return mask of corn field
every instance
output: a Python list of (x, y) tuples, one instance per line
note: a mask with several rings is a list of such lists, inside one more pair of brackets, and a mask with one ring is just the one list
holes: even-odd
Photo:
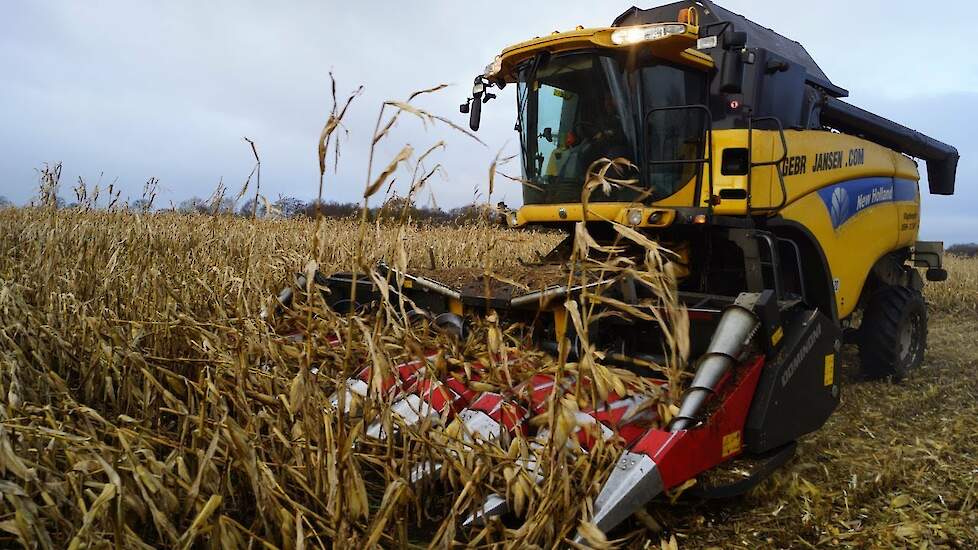
[[(270, 547), (553, 546), (581, 531), (595, 546), (607, 546), (604, 535), (587, 521), (589, 500), (617, 457), (616, 441), (603, 441), (584, 452), (571, 435), (598, 427), (580, 427), (574, 414), (614, 394), (649, 394), (649, 407), (667, 422), (679, 399), (687, 348), (685, 311), (678, 305), (667, 252), (635, 232), (622, 227), (621, 238), (646, 249), (644, 263), (591, 260), (590, 249), (601, 248), (580, 228), (574, 251), (582, 274), (590, 267), (602, 281), (626, 275), (654, 290), (657, 301), (641, 307), (670, 335), (667, 364), (660, 366), (673, 384), (666, 391), (627, 371), (606, 367), (586, 340), (592, 305), (586, 296), (564, 304), (585, 351), (575, 364), (531, 350), (520, 326), (501, 326), (495, 314), (478, 320), (463, 340), (413, 325), (371, 266), (383, 259), (401, 270), (424, 265), (441, 270), (467, 268), (502, 278), (520, 262), (536, 261), (561, 239), (555, 235), (507, 231), (484, 223), (452, 228), (366, 220), (243, 220), (217, 216), (185, 216), (119, 208), (119, 191), (109, 187), (109, 211), (98, 209), (100, 189), (77, 185), (79, 209), (55, 209), (62, 167), (42, 168), (38, 208), (1, 210), (0, 310), (3, 314), (0, 383), (4, 397), (0, 429), (0, 474), (4, 475), (0, 528), (7, 540), (28, 547)], [(528, 420), (547, 436), (537, 441), (519, 435), (492, 442), (473, 437), (454, 421), (435, 430), (431, 418), (416, 427), (396, 426), (384, 378), (411, 364), (423, 364), (432, 383), (450, 373), (478, 391), (520, 392), (520, 382), (541, 375), (557, 380), (586, 380), (573, 394), (553, 395), (542, 413)], [(379, 172), (373, 170), (374, 152), (404, 114), (478, 139), (452, 122), (411, 105), (413, 98), (445, 88), (437, 86), (382, 105), (371, 142), (363, 209), (402, 165), (414, 164), (406, 205), (440, 168), (428, 158), (445, 146), (439, 141), (417, 156), (408, 144)], [(385, 297), (377, 311), (367, 314), (337, 314), (312, 287), (295, 289), (299, 299), (283, 310), (274, 296), (300, 273), (310, 282), (317, 272), (349, 271), (374, 277)], [(490, 494), (505, 495), (523, 521), (516, 527), (495, 522), (459, 533), (459, 522)], [(333, 107), (318, 144), (321, 198), (329, 165), (340, 160), (337, 130), (358, 89), (341, 103), (333, 86)], [(360, 399), (344, 390), (348, 380), (366, 366), (370, 369), (370, 391)], [(413, 484), (412, 470), (439, 464), (438, 476)], [(398, 437), (363, 438), (364, 426), (377, 424)], [(255, 198), (260, 198), (260, 157), (249, 139), (255, 158)], [(222, 184), (209, 202), (223, 205), (227, 190)], [(610, 186), (601, 173), (589, 187)], [(489, 197), (499, 160), (489, 169)], [(143, 191), (152, 204), (155, 179)], [(249, 192), (250, 176), (234, 202)]]
[[(522, 343), (513, 331), (486, 324), (461, 343), (413, 331), (388, 319), (339, 316), (312, 302), (268, 324), (259, 315), (276, 291), (309, 266), (310, 232), (319, 230), (318, 265), (327, 272), (353, 268), (359, 259), (348, 244), (359, 239), (375, 258), (396, 256), (407, 266), (436, 259), (443, 266), (499, 269), (549, 250), (557, 241), (554, 235), (511, 232), (487, 226), (437, 228), (365, 226), (356, 221), (249, 221), (218, 217), (31, 209), (3, 211), (0, 271), (3, 351), (0, 471), (4, 474), (3, 532), (28, 547), (84, 547), (107, 544), (129, 547), (192, 546), (205, 540), (217, 547), (392, 546), (508, 543), (515, 546), (549, 545), (573, 534), (584, 511), (579, 495), (592, 492), (616, 456), (613, 447), (592, 449), (589, 455), (565, 450), (575, 411), (588, 397), (552, 408), (554, 415), (533, 422), (554, 424), (548, 453), (550, 481), (538, 487), (516, 464), (532, 442), (515, 438), (505, 446), (468, 441), (456, 432), (423, 426), (380, 444), (362, 443), (362, 418), (385, 418), (382, 398), (337, 411), (328, 398), (357, 368), (370, 364), (378, 372), (424, 356), (433, 365), (432, 376), (481, 360), (497, 367), (479, 381), (480, 389), (506, 388), (537, 373), (586, 368), (519, 351)], [(455, 524), (492, 490), (510, 496), (526, 522), (516, 529), (494, 524), (477, 533), (457, 533)], [(406, 480), (412, 466), (434, 459), (450, 465), (435, 482), (413, 487)], [(624, 374), (593, 364), (586, 377), (623, 392)], [(304, 342), (281, 336), (301, 326)]]
[[(504, 270), (552, 248), (558, 236), (482, 227), (363, 226), (359, 221), (257, 221), (194, 215), (61, 211), (40, 209), (0, 210), (0, 489), (0, 541), (31, 547), (345, 547), (554, 546), (585, 526), (587, 496), (592, 498), (617, 452), (609, 445), (584, 454), (566, 446), (573, 402), (557, 404), (551, 417), (534, 421), (554, 423), (545, 482), (538, 484), (517, 466), (532, 442), (516, 439), (503, 446), (469, 441), (450, 430), (419, 429), (379, 443), (362, 438), (362, 418), (385, 418), (383, 399), (354, 404), (347, 419), (329, 403), (329, 396), (359, 365), (394, 365), (423, 355), (438, 373), (495, 356), (499, 375), (479, 382), (495, 388), (558, 366), (543, 355), (521, 349), (519, 334), (485, 323), (463, 342), (418, 333), (390, 319), (339, 316), (311, 302), (269, 324), (260, 315), (278, 289), (304, 270), (338, 271), (355, 267), (358, 256), (348, 243), (362, 238), (368, 261), (399, 256), (407, 266), (439, 265)], [(970, 260), (950, 260), (951, 283), (929, 287), (933, 314), (975, 317), (978, 265)], [(506, 494), (523, 522), (463, 531), (458, 521), (491, 490)], [(643, 514), (620, 543), (633, 546), (661, 535), (663, 519)], [(438, 478), (415, 486), (408, 482), (411, 467), (432, 458), (448, 465)], [(301, 341), (282, 336), (300, 325), (307, 338)], [(607, 371), (608, 384), (620, 384), (624, 373)], [(310, 242), (318, 242), (312, 266)]]

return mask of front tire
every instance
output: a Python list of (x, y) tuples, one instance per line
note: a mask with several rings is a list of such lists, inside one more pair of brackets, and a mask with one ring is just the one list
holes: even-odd
[(890, 377), (897, 380), (902, 379), (921, 364), (926, 347), (927, 329), (927, 315), (926, 304), (920, 291), (898, 286), (885, 286), (875, 292), (865, 310), (861, 327), (859, 351), (862, 373), (871, 379)]

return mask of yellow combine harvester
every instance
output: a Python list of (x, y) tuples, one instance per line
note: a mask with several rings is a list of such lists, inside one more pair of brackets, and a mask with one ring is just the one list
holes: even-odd
[[(472, 97), (462, 107), (475, 131), (491, 88), (515, 84), (524, 181), (524, 206), (504, 214), (511, 227), (544, 226), (572, 231), (580, 221), (597, 240), (612, 241), (614, 224), (634, 229), (678, 254), (680, 300), (689, 309), (693, 379), (677, 415), (661, 428), (636, 431), (614, 423), (617, 395), (588, 413), (621, 439), (626, 450), (594, 504), (593, 523), (608, 532), (657, 495), (736, 457), (755, 457), (761, 464), (748, 481), (706, 490), (709, 495), (733, 494), (746, 490), (790, 456), (797, 438), (820, 427), (837, 406), (840, 390), (835, 358), (846, 336), (859, 344), (862, 369), (871, 377), (901, 377), (921, 363), (926, 345), (927, 318), (919, 267), (930, 281), (944, 280), (942, 243), (917, 241), (920, 213), (917, 158), (926, 161), (931, 194), (953, 194), (958, 153), (954, 148), (842, 101), (848, 92), (832, 83), (801, 45), (706, 0), (626, 11), (609, 27), (558, 32), (509, 47), (475, 81)], [(431, 273), (396, 273), (396, 295), (440, 325), (461, 333), (468, 315), (493, 310), (502, 318), (534, 324), (539, 345), (555, 349), (571, 335), (561, 303), (582, 290), (545, 274), (559, 271), (570, 247), (565, 244), (536, 266), (538, 289), (473, 276), (472, 281)], [(409, 377), (393, 383), (393, 409), (406, 423), (457, 418), (471, 431), (490, 439), (508, 431), (529, 429), (519, 418), (499, 417), (500, 403), (514, 396), (478, 394), (451, 377), (439, 393)], [(589, 331), (590, 342), (629, 369), (654, 363), (663, 348), (659, 326), (607, 317)], [(366, 307), (378, 294), (370, 278), (339, 274), (321, 278), (334, 308)], [(603, 159), (617, 159), (607, 175), (629, 183), (592, 191), (586, 205), (582, 197), (589, 170)], [(621, 281), (608, 291), (619, 303), (644, 303), (643, 287)], [(507, 511), (505, 499), (493, 496), (469, 521), (478, 522)], [(349, 382), (347, 391), (365, 394), (369, 373)], [(534, 381), (533, 394), (559, 391), (560, 383)], [(533, 399), (514, 408), (531, 415), (546, 399)], [(429, 463), (415, 472), (415, 480), (438, 469)], [(348, 300), (356, 287), (357, 304)], [(384, 437), (376, 427), (366, 433)]]

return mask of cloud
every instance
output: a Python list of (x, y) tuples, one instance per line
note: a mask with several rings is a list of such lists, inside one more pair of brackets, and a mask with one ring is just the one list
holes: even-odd
[[(126, 193), (137, 197), (147, 177), (159, 177), (166, 192), (162, 199), (177, 202), (192, 195), (207, 196), (221, 177), (231, 189), (245, 180), (254, 160), (243, 136), (255, 139), (263, 159), (263, 191), (273, 198), (279, 193), (311, 199), (317, 188), (316, 141), (330, 107), (328, 71), (336, 73), (341, 95), (363, 83), (365, 90), (348, 115), (340, 165), (327, 179), (327, 198), (348, 201), (361, 196), (366, 177), (367, 147), (380, 103), (438, 83), (454, 83), (454, 88), (420, 100), (421, 106), (465, 124), (457, 108), (468, 93), (473, 77), (505, 46), (558, 29), (609, 24), (628, 5), (577, 0), (557, 2), (498, 1), (493, 3), (451, 2), (288, 2), (233, 1), (144, 3), (115, 0), (81, 4), (67, 0), (40, 2), (13, 0), (6, 4), (0, 37), (0, 151), (0, 194), (22, 203), (30, 198), (36, 185), (35, 169), (46, 161), (64, 161), (66, 179), (118, 181)], [(970, 30), (965, 19), (920, 18), (919, 8), (872, 0), (866, 2), (826, 1), (816, 10), (789, 9), (782, 2), (733, 0), (723, 4), (805, 44), (833, 80), (853, 91), (853, 102), (955, 144), (963, 151), (958, 197), (925, 199), (924, 236), (976, 240), (967, 212), (977, 197), (967, 187), (976, 172), (972, 109), (966, 108), (978, 89), (978, 65), (970, 52)], [(438, 127), (425, 129), (406, 117), (376, 157), (384, 164), (407, 141), (419, 151), (447, 136), (448, 148), (437, 158), (448, 176), (431, 184), (439, 205), (455, 206), (486, 192), (487, 167), (501, 147), (510, 155), (518, 150), (513, 86), (484, 108), (483, 146)], [(519, 203), (519, 185), (499, 179), (495, 198)], [(942, 14), (966, 10), (966, 4), (943, 4)], [(939, 49), (927, 36), (940, 36)]]

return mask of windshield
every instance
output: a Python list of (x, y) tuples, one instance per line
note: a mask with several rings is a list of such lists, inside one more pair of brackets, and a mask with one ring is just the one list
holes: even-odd
[(616, 186), (608, 193), (598, 189), (590, 195), (590, 201), (623, 202), (662, 200), (698, 178), (702, 169), (708, 113), (703, 106), (706, 100), (706, 75), (702, 72), (655, 61), (625, 72), (615, 58), (595, 52), (578, 52), (552, 57), (538, 57), (523, 65), (519, 71), (518, 88), (519, 127), (523, 157), (524, 204), (579, 203), (588, 168), (597, 160), (623, 158), (644, 169), (611, 169), (607, 176), (614, 179), (641, 179), (642, 183), (629, 186)]
[[(623, 158), (635, 163), (634, 130), (629, 98), (621, 71), (613, 58), (591, 53), (576, 53), (528, 63), (520, 72), (518, 93), (521, 139), (524, 160), (523, 173), (525, 181), (524, 203), (544, 203), (579, 202), (588, 167), (601, 158)], [(618, 187), (609, 194), (598, 191), (592, 194), (591, 201), (632, 201), (641, 194), (636, 190)], [(619, 178), (633, 178), (637, 175), (617, 173), (608, 176)]]

